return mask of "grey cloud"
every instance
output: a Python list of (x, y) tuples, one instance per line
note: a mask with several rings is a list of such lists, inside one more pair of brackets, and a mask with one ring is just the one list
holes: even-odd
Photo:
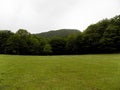
[(120, 3), (120, 1), (118, 0), (77, 0), (1, 0), (0, 3), (0, 29), (9, 29), (13, 31), (15, 31), (20, 28), (24, 28), (33, 33), (45, 31), (54, 29), (67, 28), (74, 28), (82, 30), (90, 24), (94, 23), (100, 20), (101, 19), (108, 17), (109, 18), (114, 16), (115, 15), (120, 13), (120, 5), (117, 3)]

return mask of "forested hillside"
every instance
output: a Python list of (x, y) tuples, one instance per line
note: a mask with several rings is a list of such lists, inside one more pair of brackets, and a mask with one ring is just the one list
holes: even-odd
[(51, 38), (60, 37), (68, 37), (70, 35), (75, 35), (79, 33), (80, 33), (80, 31), (75, 29), (62, 29), (58, 30), (54, 30), (50, 31), (37, 34), (35, 34), (35, 35), (47, 38)]
[(120, 53), (120, 15), (119, 15), (109, 19), (105, 19), (98, 22), (87, 27), (87, 28), (85, 31), (81, 32), (77, 30), (67, 30), (51, 31), (46, 33), (36, 34), (30, 34), (27, 30), (21, 29), (20, 29), (15, 33), (12, 32), (7, 30), (1, 30), (0, 33), (0, 54), (9, 54), (28, 55), (56, 55), (75, 54), (81, 54), (100, 53)]

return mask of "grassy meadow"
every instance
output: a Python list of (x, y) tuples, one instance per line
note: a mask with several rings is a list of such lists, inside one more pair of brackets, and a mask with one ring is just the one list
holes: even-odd
[(84, 55), (56, 56), (24, 56), (6, 55), (0, 55), (0, 90), (120, 90), (120, 54), (103, 54), (101, 55)]

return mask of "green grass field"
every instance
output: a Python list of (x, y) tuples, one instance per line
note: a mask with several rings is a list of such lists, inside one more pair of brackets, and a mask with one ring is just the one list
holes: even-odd
[(24, 56), (0, 55), (0, 90), (120, 90), (120, 54), (108, 54), (104, 55), (89, 55), (61, 56)]

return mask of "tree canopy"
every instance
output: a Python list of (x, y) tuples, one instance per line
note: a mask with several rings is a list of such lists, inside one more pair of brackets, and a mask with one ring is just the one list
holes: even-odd
[(63, 29), (56, 31), (52, 31), (44, 33), (34, 34), (30, 34), (27, 30), (23, 29), (19, 29), (16, 33), (14, 33), (9, 30), (0, 30), (0, 54), (8, 54), (27, 55), (52, 55), (79, 54), (101, 53), (120, 53), (120, 15), (119, 15), (109, 19), (104, 19), (98, 22), (87, 27), (87, 29), (82, 32), (78, 31), (80, 30), (72, 29)]

